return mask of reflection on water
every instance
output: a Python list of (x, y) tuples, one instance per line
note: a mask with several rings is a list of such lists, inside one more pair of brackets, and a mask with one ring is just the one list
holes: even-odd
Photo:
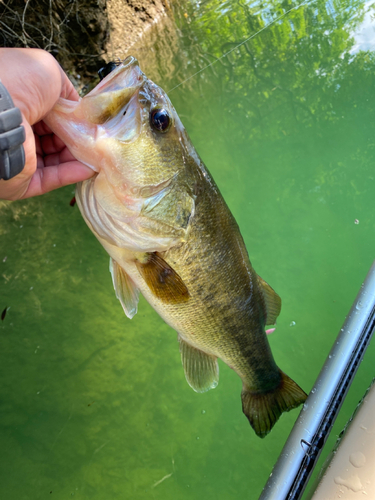
[(365, 4), (366, 8), (366, 13), (362, 22), (358, 27), (353, 33), (353, 35), (355, 42), (351, 50), (351, 54), (355, 54), (360, 51), (373, 51), (375, 48), (375, 24), (373, 8), (373, 2), (369, 2)]
[[(282, 296), (283, 304), (277, 330), (269, 337), (277, 364), (309, 391), (374, 257), (375, 61), (372, 43), (374, 5), (360, 1), (326, 2), (320, 0), (299, 4), (291, 2), (210, 1), (182, 3), (174, 9), (176, 27), (163, 33), (161, 24), (149, 32), (153, 51), (146, 40), (136, 54), (146, 73), (166, 89), (171, 89), (252, 35), (259, 34), (169, 93), (197, 149), (213, 175), (238, 222), (255, 269)], [(0, 311), (9, 308), (0, 325), (0, 433), (3, 452), (0, 459), (0, 497), (10, 499), (68, 498), (95, 499), (132, 498), (136, 499), (257, 498), (299, 412), (295, 410), (282, 417), (266, 440), (257, 439), (240, 409), (238, 377), (222, 363), (219, 387), (205, 394), (194, 394), (184, 379), (175, 334), (142, 299), (138, 313), (131, 322), (124, 315), (112, 288), (107, 256), (83, 222), (76, 206), (71, 208), (72, 187), (36, 199), (0, 205)], [(332, 443), (373, 377), (370, 359), (375, 347), (370, 347), (328, 444)]]

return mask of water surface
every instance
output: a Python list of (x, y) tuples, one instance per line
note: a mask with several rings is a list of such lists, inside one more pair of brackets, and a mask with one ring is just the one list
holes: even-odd
[[(215, 1), (183, 3), (175, 8), (176, 28), (167, 32), (156, 28), (152, 46), (138, 53), (145, 72), (168, 91), (231, 50), (229, 54), (170, 92), (170, 96), (197, 149), (215, 179), (238, 222), (254, 268), (281, 296), (283, 304), (276, 331), (269, 339), (277, 364), (309, 392), (374, 258), (375, 63), (374, 4), (357, 1), (325, 2), (275, 2)], [(107, 255), (85, 225), (76, 206), (71, 208), (72, 186), (36, 199), (12, 203), (0, 202), (0, 309), (9, 308), (0, 326), (0, 423), (0, 498), (34, 500), (49, 498), (168, 500), (258, 498), (263, 487), (300, 410), (285, 414), (264, 441), (256, 437), (241, 410), (241, 379), (221, 362), (219, 387), (205, 394), (195, 394), (185, 381), (175, 334), (141, 298), (138, 313), (131, 321), (126, 318), (112, 288)], [(329, 440), (326, 455), (373, 377), (374, 346), (370, 346)]]

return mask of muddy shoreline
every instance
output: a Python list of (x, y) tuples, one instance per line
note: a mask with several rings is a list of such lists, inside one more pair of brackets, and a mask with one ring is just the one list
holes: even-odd
[(47, 50), (53, 54), (68, 74), (77, 88), (83, 88), (96, 78), (98, 69), (110, 60), (124, 57), (132, 50), (142, 57), (142, 47), (149, 44), (144, 43), (144, 38), (152, 32), (157, 24), (167, 25), (167, 29), (173, 32), (173, 11), (169, 0), (29, 0), (0, 0), (1, 45), (11, 47), (37, 47)]

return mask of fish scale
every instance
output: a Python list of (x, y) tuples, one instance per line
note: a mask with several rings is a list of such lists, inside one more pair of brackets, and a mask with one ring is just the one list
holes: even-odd
[(281, 414), (303, 403), (307, 396), (298, 385), (280, 370), (274, 361), (265, 331), (265, 325), (275, 323), (281, 307), (280, 297), (252, 268), (239, 228), (214, 181), (200, 159), (167, 95), (141, 72), (136, 60), (130, 57), (117, 66), (92, 92), (75, 104), (60, 99), (45, 121), (64, 142), (76, 158), (90, 166), (96, 173), (94, 177), (78, 185), (76, 193), (77, 203), (86, 222), (110, 256), (114, 288), (126, 315), (131, 319), (137, 312), (139, 292), (178, 334), (182, 362), (188, 384), (198, 393), (216, 387), (219, 377), (217, 358), (221, 359), (240, 376), (243, 386), (241, 395), (243, 411), (258, 436), (263, 437), (268, 434)]

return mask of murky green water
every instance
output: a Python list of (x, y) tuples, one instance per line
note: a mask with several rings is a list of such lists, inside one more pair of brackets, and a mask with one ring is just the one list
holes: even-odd
[[(107, 256), (83, 222), (77, 208), (69, 205), (74, 189), (70, 187), (37, 199), (0, 205), (0, 310), (10, 307), (0, 326), (0, 498), (34, 500), (49, 498), (165, 500), (257, 498), (298, 415), (299, 409), (283, 416), (267, 439), (256, 438), (241, 410), (240, 379), (221, 362), (221, 376), (218, 388), (205, 394), (195, 394), (185, 382), (175, 334), (141, 298), (138, 315), (131, 321), (125, 317), (113, 291)], [(184, 4), (175, 13), (178, 32), (157, 35), (173, 37), (174, 51), (166, 66), (156, 43), (154, 55), (161, 78), (156, 82), (169, 90), (252, 35), (252, 39), (169, 94), (197, 148), (239, 223), (254, 268), (282, 296), (283, 306), (276, 332), (269, 338), (278, 365), (309, 392), (374, 257), (375, 205), (375, 43), (372, 4), (359, 1), (311, 2), (290, 11), (297, 3), (285, 2), (209, 1)], [(374, 376), (373, 361), (375, 346), (370, 346), (330, 438), (327, 452)]]

